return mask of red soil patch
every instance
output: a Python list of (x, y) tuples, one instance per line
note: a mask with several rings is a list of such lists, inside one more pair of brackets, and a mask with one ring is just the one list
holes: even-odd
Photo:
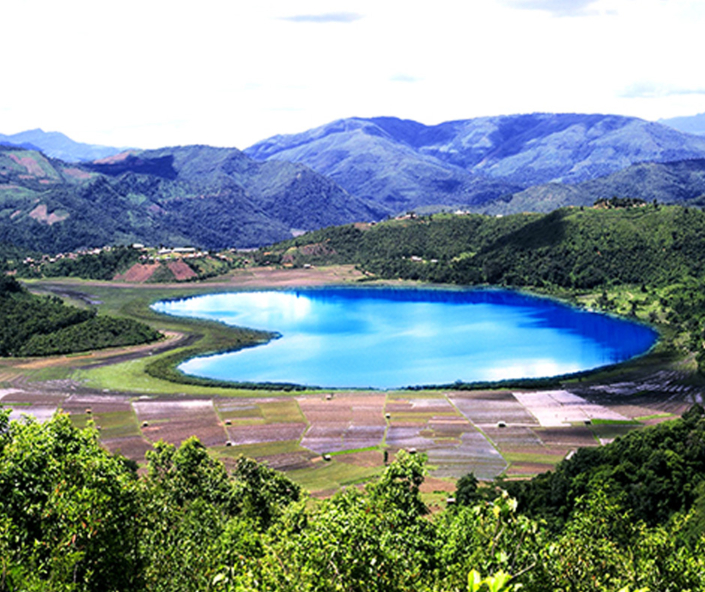
[(55, 223), (60, 222), (68, 218), (69, 214), (59, 215), (55, 213), (48, 214), (47, 206), (44, 204), (40, 204), (33, 209), (28, 215), (39, 222), (44, 222), (50, 226)]
[(181, 258), (176, 260), (172, 260), (167, 263), (167, 266), (174, 276), (177, 281), (183, 281), (195, 278), (198, 276)]
[(93, 176), (92, 174), (77, 168), (64, 168), (63, 173), (71, 177), (84, 180), (89, 179)]
[(144, 264), (137, 263), (130, 268), (123, 274), (116, 275), (114, 279), (117, 281), (122, 281), (138, 283), (143, 283), (149, 280), (155, 272), (155, 271), (160, 268), (160, 263)]
[(97, 164), (110, 164), (122, 161), (126, 159), (131, 155), (136, 152), (130, 150), (111, 156), (100, 159), (93, 161)]
[(339, 455), (335, 456), (335, 460), (342, 463), (365, 467), (373, 467), (382, 466), (384, 459), (384, 452), (380, 450), (376, 450), (372, 451), (365, 451)]
[(435, 478), (431, 476), (427, 476), (419, 488), (422, 493), (432, 493), (437, 491), (441, 491), (451, 493), (456, 491), (456, 483), (446, 480)]
[(30, 175), (37, 177), (45, 177), (46, 175), (45, 171), (41, 167), (34, 158), (30, 156), (24, 157), (19, 157), (15, 154), (11, 154), (8, 156), (18, 164), (25, 167), (25, 168)]

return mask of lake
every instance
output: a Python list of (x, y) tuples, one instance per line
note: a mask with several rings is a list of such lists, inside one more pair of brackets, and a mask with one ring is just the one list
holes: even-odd
[(276, 332), (282, 336), (265, 344), (234, 352), (191, 359), (178, 366), (183, 372), (202, 377), (239, 382), (279, 382), (331, 388), (392, 388), (396, 387), (555, 376), (618, 363), (647, 352), (657, 340), (657, 333), (647, 326), (602, 314), (579, 310), (552, 300), (500, 289), (456, 290), (329, 287), (307, 289), (220, 293), (155, 303), (152, 308), (161, 313), (220, 321), (232, 325)]

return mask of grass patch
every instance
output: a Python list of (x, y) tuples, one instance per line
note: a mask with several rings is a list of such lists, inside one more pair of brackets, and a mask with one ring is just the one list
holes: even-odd
[(383, 471), (383, 467), (361, 467), (356, 465), (337, 462), (333, 460), (328, 462), (320, 462), (314, 467), (296, 470), (288, 472), (287, 476), (309, 491), (314, 492), (340, 489), (343, 486), (363, 483), (377, 476)]
[(677, 418), (677, 416), (671, 413), (659, 413), (655, 414), (636, 417), (635, 420), (641, 422), (658, 419)]
[(258, 458), (283, 454), (288, 454), (300, 452), (311, 452), (300, 446), (298, 440), (269, 442), (226, 447), (227, 446), (219, 446), (211, 448), (220, 456), (226, 458), (235, 458), (242, 456), (253, 458)]
[(306, 421), (301, 411), (297, 401), (293, 399), (286, 399), (281, 401), (262, 403), (258, 404), (262, 414), (267, 423), (287, 423), (291, 422), (298, 423), (305, 423)]
[(108, 439), (133, 436), (142, 437), (136, 415), (133, 411), (116, 411), (114, 412), (100, 413), (96, 414), (96, 424), (101, 427), (101, 439)]
[(356, 449), (343, 450), (327, 453), (331, 456), (339, 456), (358, 453), (371, 451), (375, 451), (380, 450), (380, 446), (369, 446), (371, 447), (358, 448)]
[(507, 462), (511, 464), (528, 463), (532, 463), (552, 465), (556, 464), (564, 459), (564, 455), (552, 453), (521, 453), (513, 452), (511, 453), (503, 453), (502, 455)]
[(616, 426), (620, 425), (633, 426), (639, 425), (639, 422), (636, 420), (622, 420), (600, 419), (591, 419), (591, 425), (596, 426), (604, 425), (609, 426)]

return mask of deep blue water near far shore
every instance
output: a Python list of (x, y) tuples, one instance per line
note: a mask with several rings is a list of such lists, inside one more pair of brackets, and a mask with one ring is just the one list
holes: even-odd
[(407, 386), (554, 376), (591, 369), (620, 362), (647, 352), (657, 340), (657, 332), (646, 326), (606, 315), (579, 310), (552, 300), (500, 289), (458, 290), (329, 287), (291, 290), (223, 293), (155, 303), (152, 309), (168, 314), (216, 320), (232, 325), (277, 332), (283, 336), (266, 344), (236, 352), (192, 359), (179, 366), (186, 374), (238, 382), (280, 382), (335, 388), (395, 388)]

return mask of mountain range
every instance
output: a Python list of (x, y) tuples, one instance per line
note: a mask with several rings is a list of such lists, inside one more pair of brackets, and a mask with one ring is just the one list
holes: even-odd
[(89, 144), (77, 142), (60, 132), (45, 132), (39, 128), (10, 135), (0, 134), (0, 145), (12, 146), (41, 151), (48, 156), (70, 162), (77, 162), (90, 161), (107, 157), (117, 154), (126, 149), (120, 148)]
[[(474, 209), (496, 199), (532, 186), (551, 182), (573, 184), (613, 173), (637, 162), (663, 162), (705, 157), (705, 138), (684, 134), (664, 125), (635, 118), (609, 115), (555, 114), (535, 114), (480, 118), (442, 123), (434, 126), (394, 118), (352, 119), (341, 120), (300, 134), (273, 137), (246, 149), (245, 153), (257, 159), (276, 159), (302, 163), (333, 179), (350, 193), (401, 209), (442, 204), (464, 205)], [(493, 192), (486, 184), (494, 180)]]
[(287, 238), (300, 231), (359, 220), (370, 220), (385, 215), (373, 205), (349, 194), (327, 178), (300, 164), (254, 161), (236, 149), (191, 146), (145, 151), (131, 151), (90, 163), (73, 164), (47, 157), (39, 152), (10, 147), (0, 148), (0, 241), (51, 252), (116, 243), (142, 242), (147, 244), (192, 245), (211, 249), (258, 246)]
[(701, 113), (693, 116), (684, 116), (658, 120), (660, 123), (682, 132), (699, 135), (705, 135), (705, 113)]
[(590, 205), (600, 197), (636, 197), (668, 203), (705, 204), (705, 137), (682, 133), (665, 125), (622, 116), (541, 113), (454, 121), (433, 126), (389, 117), (340, 120), (303, 133), (270, 138), (244, 150), (196, 146), (124, 151), (103, 147), (108, 155), (78, 163), (78, 151), (63, 159), (54, 156), (66, 136), (35, 131), (8, 137), (24, 145), (0, 147), (0, 240), (49, 252), (118, 243), (140, 242), (148, 244), (190, 245), (214, 249), (226, 247), (255, 247), (281, 240), (306, 230), (358, 221), (373, 221), (410, 210), (427, 211), (455, 208), (492, 214), (550, 210), (567, 205)]

